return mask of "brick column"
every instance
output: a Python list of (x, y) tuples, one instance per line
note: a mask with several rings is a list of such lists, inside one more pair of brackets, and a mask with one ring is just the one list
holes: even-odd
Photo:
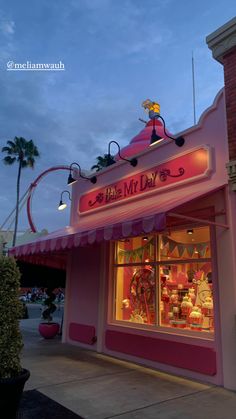
[(208, 46), (212, 51), (213, 58), (214, 58), (224, 66), (225, 95), (226, 105), (228, 139), (229, 153), (229, 162), (226, 166), (228, 171), (229, 179), (231, 181), (232, 189), (236, 191), (236, 18), (234, 18), (228, 22), (207, 37), (206, 40)]

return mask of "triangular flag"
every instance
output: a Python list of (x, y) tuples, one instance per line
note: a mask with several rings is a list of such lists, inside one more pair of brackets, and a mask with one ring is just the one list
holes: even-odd
[(124, 255), (124, 262), (127, 263), (129, 262), (130, 258), (130, 251), (126, 251)]
[(202, 257), (206, 257), (205, 256), (208, 245), (208, 243), (200, 243), (196, 245), (197, 251), (198, 251), (200, 256)]
[(195, 245), (191, 244), (187, 244), (189, 245), (186, 245), (187, 252), (189, 257), (192, 257), (194, 252)]
[(179, 253), (179, 257), (182, 257), (183, 254), (185, 249), (185, 246), (181, 244), (177, 244), (178, 252)]
[(162, 236), (162, 241), (164, 247), (169, 241), (168, 237), (166, 236)]
[(169, 250), (171, 254), (174, 250), (177, 244), (176, 242), (170, 239), (169, 240)]
[(137, 249), (137, 254), (140, 261), (142, 261), (144, 253), (144, 249), (142, 247)]

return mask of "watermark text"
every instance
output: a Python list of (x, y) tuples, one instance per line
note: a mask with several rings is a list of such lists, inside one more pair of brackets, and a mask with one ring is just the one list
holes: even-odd
[(23, 63), (17, 63), (11, 60), (9, 61), (8, 61), (6, 65), (7, 71), (63, 71), (65, 70), (65, 66), (63, 62), (61, 61), (60, 61), (56, 63), (34, 63), (30, 61), (27, 61)]

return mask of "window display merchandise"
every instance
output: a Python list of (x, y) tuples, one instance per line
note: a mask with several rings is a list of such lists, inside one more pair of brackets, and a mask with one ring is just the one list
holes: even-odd
[(131, 238), (116, 242), (115, 251), (114, 276), (115, 297), (114, 320), (143, 324), (159, 328), (171, 328), (202, 332), (214, 332), (214, 318), (211, 252), (209, 227), (198, 227), (190, 230), (185, 230), (172, 231), (165, 234)]

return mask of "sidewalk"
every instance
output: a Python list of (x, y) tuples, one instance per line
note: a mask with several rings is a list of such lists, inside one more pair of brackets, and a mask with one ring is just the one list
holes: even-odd
[[(29, 319), (20, 321), (25, 345), (23, 352), (22, 363), (24, 367), (30, 370), (31, 376), (25, 387), (25, 390), (38, 390), (41, 394), (45, 395), (83, 418), (96, 419), (114, 418), (121, 419), (202, 419), (212, 417), (216, 419), (231, 419), (236, 417), (236, 393), (217, 387), (196, 382), (186, 379), (180, 378), (122, 361), (66, 344), (62, 344), (60, 339), (45, 340), (39, 336), (37, 328), (40, 319)], [(41, 419), (47, 419), (46, 415)]]

